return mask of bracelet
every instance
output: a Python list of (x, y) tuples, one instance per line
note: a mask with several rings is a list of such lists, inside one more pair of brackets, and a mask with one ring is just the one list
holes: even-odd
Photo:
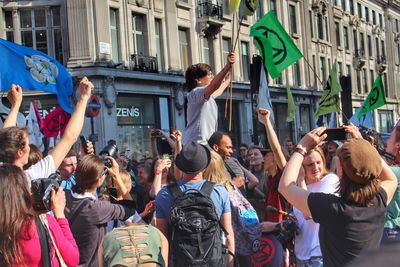
[(156, 169), (155, 172), (156, 175), (158, 175), (162, 173), (162, 171), (158, 169)]
[(307, 153), (307, 152), (304, 148), (298, 146), (295, 148), (295, 152), (296, 152), (303, 156), (304, 158), (305, 156)]

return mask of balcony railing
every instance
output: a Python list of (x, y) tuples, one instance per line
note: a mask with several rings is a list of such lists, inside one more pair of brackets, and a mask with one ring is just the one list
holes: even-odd
[(136, 54), (131, 54), (131, 69), (136, 71), (151, 72), (157, 73), (158, 71), (158, 65), (157, 56), (153, 57), (154, 56), (148, 56)]
[(222, 5), (218, 4), (214, 4), (210, 1), (203, 1), (198, 4), (198, 16), (199, 18), (204, 17), (210, 17), (221, 20), (223, 19), (223, 12)]

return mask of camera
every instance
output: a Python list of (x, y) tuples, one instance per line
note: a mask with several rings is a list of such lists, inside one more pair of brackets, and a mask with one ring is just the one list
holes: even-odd
[(275, 235), (278, 241), (285, 247), (293, 239), (298, 232), (299, 228), (297, 222), (291, 219), (287, 219), (282, 222), (283, 226), (284, 229), (282, 229), (278, 232)]
[(116, 157), (118, 150), (116, 143), (114, 140), (110, 140), (107, 145), (102, 150), (99, 155), (102, 160), (107, 168), (111, 168), (112, 166), (112, 162), (106, 157)]
[(57, 173), (53, 173), (47, 178), (42, 178), (31, 181), (31, 189), (33, 201), (33, 207), (35, 211), (42, 212), (47, 212), (51, 210), (51, 189), (57, 190), (59, 186), (61, 180), (61, 176)]

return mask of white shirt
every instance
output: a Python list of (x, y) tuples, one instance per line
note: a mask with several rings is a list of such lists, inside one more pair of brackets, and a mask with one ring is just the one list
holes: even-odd
[(52, 174), (56, 172), (56, 170), (53, 157), (49, 155), (44, 158), (35, 164), (30, 167), (29, 169), (25, 170), (25, 173), (28, 179), (29, 185), (32, 180), (33, 180), (41, 178), (47, 178)]
[[(313, 256), (317, 256), (321, 257), (322, 255), (320, 248), (319, 239), (319, 224), (315, 222), (311, 219), (306, 220), (300, 210), (293, 208), (294, 214), (298, 220), (300, 230), (300, 234), (295, 236), (295, 254), (298, 259), (303, 260), (308, 260)], [(319, 182), (307, 185), (308, 192), (318, 192), (334, 194), (336, 191), (339, 181), (338, 175), (331, 173), (327, 175)]]

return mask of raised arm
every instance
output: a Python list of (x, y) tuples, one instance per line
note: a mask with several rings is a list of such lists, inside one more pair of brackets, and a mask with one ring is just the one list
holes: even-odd
[(398, 181), (395, 175), (386, 162), (382, 159), (381, 158), (382, 166), (382, 171), (379, 177), (379, 178), (381, 182), (381, 187), (386, 191), (387, 195), (387, 206), (391, 201), (392, 199), (395, 192), (396, 192), (397, 188)]
[(305, 154), (325, 139), (327, 135), (325, 134), (321, 136), (319, 135), (324, 131), (325, 127), (321, 127), (313, 130), (304, 136), (300, 141), (296, 148), (296, 150), (291, 157), (286, 167), (285, 168), (279, 183), (278, 191), (294, 206), (300, 210), (306, 218), (311, 217), (311, 213), (307, 201), (309, 193), (306, 189), (301, 188), (296, 185), (297, 180), (304, 157)]
[[(223, 82), (224, 79), (227, 74), (231, 69), (235, 61), (235, 54), (232, 52), (230, 52), (227, 59), (227, 63), (223, 69), (213, 78), (209, 85), (205, 88), (204, 97), (207, 99), (218, 90)], [(226, 86), (225, 88), (218, 93), (222, 95), (223, 90), (225, 90)]]
[(16, 126), (17, 116), (22, 102), (23, 96), (22, 88), (18, 85), (12, 84), (12, 86), (7, 96), (7, 98), (9, 101), (11, 105), (11, 109), (8, 115), (6, 120), (4, 121), (3, 128), (7, 128), (9, 127)]
[(50, 153), (53, 158), (56, 170), (59, 167), (66, 155), (73, 145), (76, 142), (83, 127), (85, 114), (87, 103), (91, 94), (93, 88), (93, 84), (85, 77), (80, 81), (79, 87), (80, 93), (80, 98), (77, 103), (74, 111), (67, 125), (63, 136), (60, 141)]
[(287, 162), (281, 147), (277, 136), (270, 120), (270, 111), (266, 109), (260, 108), (258, 111), (258, 113), (265, 127), (267, 138), (272, 150), (276, 162), (278, 166), (281, 170), (285, 167)]

